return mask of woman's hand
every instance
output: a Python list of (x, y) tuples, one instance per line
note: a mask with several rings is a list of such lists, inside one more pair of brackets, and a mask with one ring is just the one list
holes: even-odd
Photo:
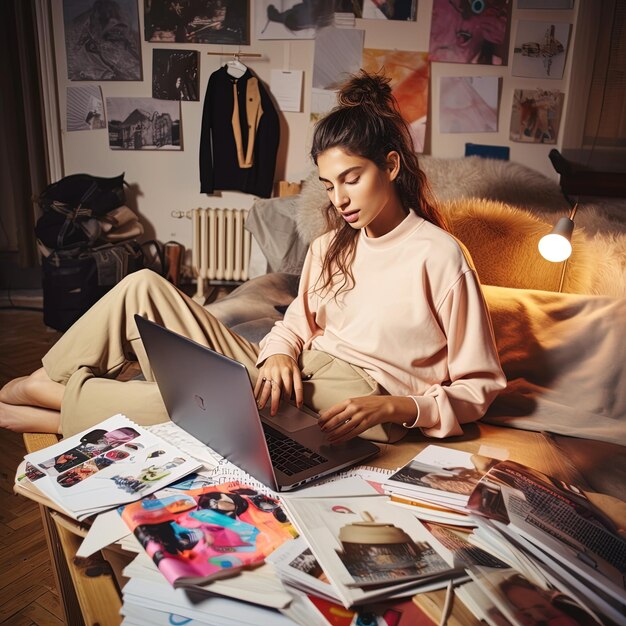
[(319, 425), (328, 438), (330, 443), (339, 444), (361, 434), (370, 428), (378, 424), (393, 422), (400, 424), (415, 421), (417, 410), (414, 400), (410, 397), (375, 395), (348, 399), (333, 406), (320, 414)]
[(303, 394), (301, 374), (298, 364), (291, 357), (279, 354), (268, 357), (259, 368), (259, 375), (255, 385), (254, 392), (259, 408), (263, 408), (270, 399), (270, 415), (275, 415), (279, 406), (281, 394), (284, 391), (286, 397), (290, 397), (293, 391), (297, 407), (301, 407), (303, 402)]

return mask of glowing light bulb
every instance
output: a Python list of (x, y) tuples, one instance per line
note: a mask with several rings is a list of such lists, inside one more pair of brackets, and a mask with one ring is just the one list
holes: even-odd
[(572, 247), (570, 242), (574, 226), (573, 220), (567, 217), (561, 217), (550, 233), (541, 238), (538, 245), (539, 250), (542, 256), (547, 260), (553, 262), (560, 262), (566, 260), (571, 255)]
[(571, 255), (572, 249), (571, 243), (564, 236), (557, 234), (551, 233), (541, 238), (538, 245), (539, 250), (542, 256), (547, 260), (553, 262), (560, 262), (566, 260)]

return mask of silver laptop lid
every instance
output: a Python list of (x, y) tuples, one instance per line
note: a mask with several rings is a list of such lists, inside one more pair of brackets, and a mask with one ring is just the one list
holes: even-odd
[(278, 487), (248, 373), (244, 365), (180, 335), (175, 334), (159, 325), (136, 315), (135, 319), (156, 380), (170, 418), (188, 432), (227, 459), (277, 492)]

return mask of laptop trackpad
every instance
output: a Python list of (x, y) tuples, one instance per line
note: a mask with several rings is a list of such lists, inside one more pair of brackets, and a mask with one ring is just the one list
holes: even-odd
[(278, 412), (275, 416), (270, 416), (269, 404), (264, 408), (259, 411), (264, 420), (276, 425), (287, 432), (295, 432), (300, 430), (317, 424), (318, 421), (316, 417), (298, 408), (294, 405), (283, 401), (280, 405)]

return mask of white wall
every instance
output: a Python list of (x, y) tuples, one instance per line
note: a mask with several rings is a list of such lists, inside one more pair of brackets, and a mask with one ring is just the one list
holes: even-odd
[[(126, 181), (138, 189), (137, 209), (147, 227), (146, 235), (165, 241), (172, 239), (189, 246), (191, 239), (191, 220), (172, 218), (171, 211), (185, 211), (198, 206), (249, 207), (255, 197), (235, 192), (224, 192), (210, 197), (199, 193), (198, 155), (203, 98), (209, 76), (237, 50), (234, 46), (142, 43), (143, 82), (101, 82), (103, 97), (120, 96), (151, 97), (152, 49), (156, 47), (196, 49), (200, 51), (201, 98), (200, 102), (181, 102), (183, 150), (163, 152), (110, 150), (106, 130), (71, 132), (65, 130), (66, 87), (74, 83), (68, 82), (65, 54), (62, 0), (52, 0), (52, 10), (58, 103), (61, 128), (61, 146), (64, 174), (83, 172), (110, 177), (125, 171)], [(431, 72), (430, 145), (432, 155), (444, 157), (463, 157), (466, 142), (510, 146), (512, 160), (540, 170), (553, 178), (557, 178), (547, 156), (553, 145), (515, 143), (508, 141), (513, 89), (544, 87), (564, 91), (566, 111), (571, 70), (572, 48), (576, 43), (576, 29), (573, 27), (563, 80), (538, 80), (512, 77), (510, 65), (505, 67), (434, 63)], [(282, 113), (282, 134), (277, 179), (300, 180), (310, 168), (307, 152), (310, 133), (309, 116), (310, 85), (314, 52), (314, 40), (257, 41), (254, 36), (256, 1), (251, 0), (251, 44), (240, 50), (263, 54), (260, 59), (241, 59), (269, 86), (271, 69), (302, 69), (305, 77), (302, 113)], [(442, 134), (438, 133), (439, 79), (443, 76), (467, 76), (494, 75), (502, 77), (498, 133)], [(432, 0), (418, 0), (418, 21), (404, 23), (375, 20), (357, 20), (357, 28), (365, 29), (365, 47), (428, 51)], [(570, 21), (574, 26), (579, 3), (590, 0), (577, 0), (575, 9), (570, 11), (518, 11), (516, 0), (510, 0), (514, 3), (509, 58), (511, 62), (517, 19)], [(138, 0), (141, 30), (143, 34), (143, 0)], [(224, 57), (205, 55), (209, 51), (224, 51)], [(557, 148), (563, 143), (561, 131)]]

